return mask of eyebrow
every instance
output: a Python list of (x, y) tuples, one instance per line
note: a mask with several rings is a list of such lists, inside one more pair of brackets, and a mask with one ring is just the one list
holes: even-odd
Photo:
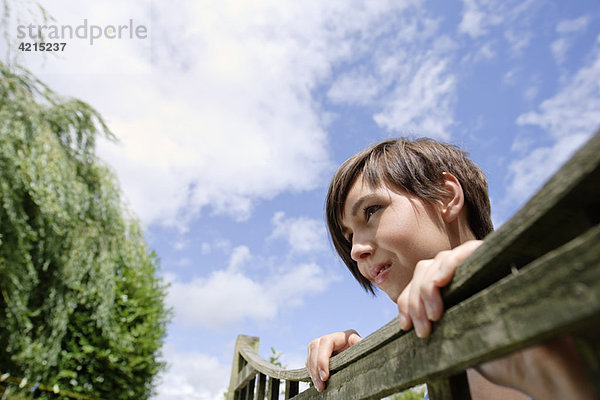
[(377, 197), (378, 195), (374, 193), (370, 193), (359, 198), (353, 205), (351, 210), (351, 214), (352, 216), (356, 216), (358, 211), (363, 203), (366, 201)]

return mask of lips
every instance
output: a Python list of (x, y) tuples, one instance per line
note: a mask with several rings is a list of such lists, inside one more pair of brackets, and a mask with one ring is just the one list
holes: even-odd
[(378, 285), (384, 281), (390, 271), (391, 263), (383, 263), (372, 266), (370, 270), (370, 274), (373, 282)]

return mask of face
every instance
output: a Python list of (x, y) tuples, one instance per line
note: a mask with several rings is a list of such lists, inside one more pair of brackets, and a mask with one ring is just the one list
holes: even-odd
[(351, 257), (357, 262), (360, 273), (389, 296), (395, 302), (402, 291), (412, 278), (413, 272), (418, 261), (432, 258), (441, 251), (451, 248), (451, 242), (446, 233), (440, 207), (426, 203), (414, 195), (398, 193), (385, 187), (371, 188), (359, 176), (351, 188), (346, 199), (342, 224), (345, 235), (352, 244)]

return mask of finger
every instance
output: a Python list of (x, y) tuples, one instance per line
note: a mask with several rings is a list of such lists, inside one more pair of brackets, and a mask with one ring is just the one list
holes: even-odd
[(325, 382), (329, 377), (329, 361), (333, 353), (334, 349), (334, 342), (329, 338), (322, 338), (319, 348), (317, 358), (317, 373), (321, 382)]
[(426, 285), (423, 285), (421, 293), (421, 300), (424, 306), (426, 316), (428, 320), (433, 321), (438, 321), (442, 317), (444, 310), (443, 299), (442, 301), (441, 293), (439, 289), (433, 282), (429, 281)]
[(362, 340), (362, 338), (357, 332), (352, 330), (352, 331), (348, 337), (348, 342), (349, 346), (352, 346), (356, 344)]
[(435, 267), (435, 260), (421, 260), (415, 267), (409, 290), (408, 299), (408, 312), (416, 332), (419, 337), (425, 337), (428, 333), (430, 324), (422, 297), (423, 292), (431, 289), (433, 285), (431, 281), (431, 274)]
[(329, 363), (330, 359), (333, 354), (344, 350), (361, 340), (360, 335), (354, 330), (348, 330), (343, 332), (339, 332), (324, 336), (312, 342), (309, 351), (310, 354), (307, 368), (317, 391), (322, 392), (325, 388), (325, 383), (329, 378)]
[(407, 331), (411, 328), (412, 324), (412, 320), (410, 319), (408, 303), (409, 296), (411, 283), (409, 283), (405, 288), (400, 295), (397, 300), (398, 309), (399, 313), (399, 318), (400, 328), (405, 331)]
[(440, 252), (433, 261), (428, 261), (419, 276), (419, 282), (415, 282), (415, 285), (419, 285), (418, 290), (415, 296), (420, 296), (420, 299), (424, 307), (426, 318), (431, 321), (436, 321), (440, 319), (443, 314), (444, 308), (440, 290), (434, 283), (434, 278), (436, 275), (439, 268), (439, 265), (445, 258), (444, 254), (449, 252)]
[(427, 317), (425, 308), (424, 304), (420, 295), (420, 290), (413, 285), (410, 292), (408, 304), (409, 312), (410, 317), (414, 326), (415, 331), (418, 337), (423, 338), (428, 336), (431, 330), (431, 323)]
[(321, 339), (315, 339), (309, 344), (308, 351), (308, 355), (306, 363), (306, 367), (317, 391), (322, 391), (324, 387), (324, 384), (319, 377), (318, 373), (317, 360), (319, 341)]
[(331, 356), (345, 350), (351, 346), (350, 341), (351, 336), (355, 342), (361, 338), (355, 330), (347, 330), (343, 332), (339, 332), (322, 337), (319, 344), (317, 359), (317, 366), (320, 379), (324, 382), (329, 378), (329, 363)]
[(472, 252), (480, 246), (484, 242), (477, 240), (473, 240), (464, 243), (449, 252), (444, 252), (443, 256), (443, 260), (440, 261), (436, 274), (434, 278), (434, 283), (439, 287), (443, 287), (449, 284), (451, 281), (458, 265), (464, 261)]

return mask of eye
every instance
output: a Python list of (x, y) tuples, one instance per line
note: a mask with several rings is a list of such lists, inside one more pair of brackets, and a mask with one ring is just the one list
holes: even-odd
[(364, 214), (366, 221), (369, 221), (373, 214), (378, 211), (382, 207), (379, 205), (371, 205), (364, 208)]

